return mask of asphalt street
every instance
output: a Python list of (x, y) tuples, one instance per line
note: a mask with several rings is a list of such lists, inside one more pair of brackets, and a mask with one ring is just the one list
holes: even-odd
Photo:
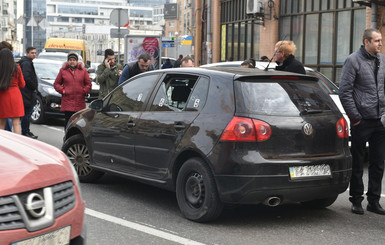
[[(184, 218), (179, 211), (176, 198), (174, 193), (112, 175), (107, 174), (96, 183), (81, 184), (83, 198), (86, 200), (86, 215), (85, 222), (87, 229), (87, 242), (92, 245), (123, 244), (367, 244), (385, 244), (385, 216), (374, 214), (366, 211), (364, 215), (351, 214), (348, 198), (348, 192), (342, 193), (334, 204), (325, 209), (316, 209), (306, 208), (299, 204), (284, 205), (272, 208), (261, 205), (244, 205), (226, 209), (218, 220), (204, 224), (192, 222)], [(64, 133), (62, 120), (55, 120), (45, 125), (31, 125), (31, 131), (39, 136), (39, 140), (60, 148), (62, 143)], [(383, 193), (381, 201), (382, 206), (385, 206), (385, 196)], [(367, 172), (364, 177), (367, 184)], [(365, 199), (363, 206), (367, 204)]]

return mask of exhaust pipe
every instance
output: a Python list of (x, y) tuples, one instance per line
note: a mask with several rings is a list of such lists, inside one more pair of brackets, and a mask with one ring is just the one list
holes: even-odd
[(281, 203), (281, 199), (279, 197), (273, 196), (272, 197), (268, 197), (263, 203), (263, 204), (271, 207), (275, 207), (279, 205)]

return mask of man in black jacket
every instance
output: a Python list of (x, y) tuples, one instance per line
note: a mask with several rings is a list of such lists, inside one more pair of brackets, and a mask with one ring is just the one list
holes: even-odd
[(275, 48), (275, 56), (276, 62), (279, 66), (276, 66), (276, 70), (306, 74), (303, 64), (299, 61), (295, 59), (294, 55), (295, 49), (296, 51), (296, 46), (293, 41), (280, 41), (276, 43)]
[(361, 203), (364, 199), (363, 194), (364, 194), (363, 173), (366, 142), (369, 142), (369, 165), (368, 170), (369, 176), (367, 196), (368, 203), (367, 210), (378, 214), (385, 215), (385, 211), (379, 203), (381, 195), (382, 180), (384, 171), (385, 143), (385, 128), (381, 119), (385, 119), (385, 99), (384, 90), (385, 68), (385, 56), (380, 53), (382, 44), (382, 36), (380, 31), (376, 29), (366, 29), (363, 35), (363, 44), (360, 49), (349, 56), (345, 61), (342, 72), (339, 91), (339, 96), (342, 104), (350, 120), (351, 132), (351, 151), (353, 159), (352, 166), (352, 173), (350, 184), (349, 199), (352, 203), (351, 212), (358, 214), (364, 213)]
[(26, 49), (27, 55), (21, 58), (19, 62), (18, 62), (22, 70), (22, 71), (26, 85), (25, 87), (20, 89), (23, 99), (25, 114), (21, 119), (21, 123), (22, 135), (24, 135), (36, 139), (37, 137), (30, 130), (30, 120), (33, 109), (36, 102), (36, 94), (38, 85), (38, 81), (32, 60), (36, 58), (36, 48), (32, 47), (29, 47)]
[(137, 61), (136, 62), (132, 62), (126, 65), (123, 70), (118, 82), (119, 85), (130, 78), (136, 75), (146, 71), (154, 70), (153, 66), (151, 64), (151, 58), (149, 54), (148, 53), (144, 53), (139, 56)]

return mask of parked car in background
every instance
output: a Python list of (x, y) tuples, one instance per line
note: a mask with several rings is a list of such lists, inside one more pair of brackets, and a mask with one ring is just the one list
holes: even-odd
[(58, 245), (63, 244), (85, 244), (85, 229), (83, 229), (85, 202), (81, 196), (80, 187), (76, 171), (66, 156), (58, 149), (42, 142), (2, 130), (0, 130), (0, 169), (0, 244), (8, 245), (41, 244), (53, 244)]
[(64, 117), (64, 113), (60, 111), (61, 103), (61, 95), (54, 88), (53, 84), (56, 78), (59, 71), (63, 64), (63, 61), (58, 61), (54, 60), (37, 58), (33, 60), (35, 71), (37, 75), (38, 79), (38, 87), (37, 100), (32, 112), (31, 119), (31, 123), (44, 123), (47, 118), (52, 117)]
[[(61, 67), (62, 67), (63, 63), (64, 62), (60, 61), (38, 58), (33, 60), (35, 71), (37, 75), (38, 79), (38, 89), (37, 100), (32, 112), (31, 119), (31, 123), (44, 123), (47, 118), (54, 117), (64, 117), (64, 113), (60, 111), (61, 105), (61, 95), (54, 88), (53, 84)], [(91, 91), (86, 97), (86, 102), (89, 103), (98, 97), (99, 89), (99, 85), (93, 82)]]
[(98, 82), (97, 81), (97, 69), (100, 64), (100, 63), (93, 62), (88, 70), (88, 72), (92, 82), (92, 88), (90, 93), (87, 97), (86, 100), (88, 103), (98, 98), (100, 86)]
[(161, 62), (161, 66), (160, 67), (164, 64), (167, 59), (170, 59), (171, 65), (174, 66), (176, 59), (175, 58), (167, 57), (162, 57)]
[(348, 136), (346, 120), (315, 77), (292, 73), (238, 68), (185, 68), (157, 70), (140, 74), (120, 85), (102, 100), (94, 100), (88, 108), (74, 115), (67, 126), (62, 148), (77, 169), (81, 181), (94, 182), (107, 171), (175, 192), (181, 213), (188, 219), (199, 222), (213, 220), (219, 216), (225, 204), (254, 204), (263, 203), (270, 206), (276, 206), (284, 203), (299, 202), (312, 207), (326, 207), (332, 204), (348, 186), (351, 173), (351, 157), (348, 145)]

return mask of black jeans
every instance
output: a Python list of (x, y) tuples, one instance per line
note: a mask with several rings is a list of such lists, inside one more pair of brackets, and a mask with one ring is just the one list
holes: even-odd
[(21, 118), (20, 123), (21, 121), (21, 131), (22, 135), (27, 135), (30, 131), (30, 120), (33, 110), (33, 106), (27, 107), (26, 106), (24, 107), (25, 115)]
[(64, 129), (66, 129), (69, 119), (73, 116), (72, 115), (76, 113), (76, 112), (69, 111), (65, 111), (65, 124)]
[(351, 151), (353, 159), (352, 170), (352, 175), (350, 183), (350, 201), (353, 203), (361, 203), (363, 199), (364, 188), (363, 179), (362, 181), (364, 162), (366, 142), (369, 142), (369, 165), (368, 169), (369, 175), (368, 190), (366, 194), (369, 203), (374, 203), (379, 201), (381, 194), (382, 179), (384, 170), (385, 144), (385, 129), (380, 120), (381, 119), (367, 120), (362, 119), (359, 125), (355, 126), (351, 125), (351, 135), (352, 139), (351, 146)]

